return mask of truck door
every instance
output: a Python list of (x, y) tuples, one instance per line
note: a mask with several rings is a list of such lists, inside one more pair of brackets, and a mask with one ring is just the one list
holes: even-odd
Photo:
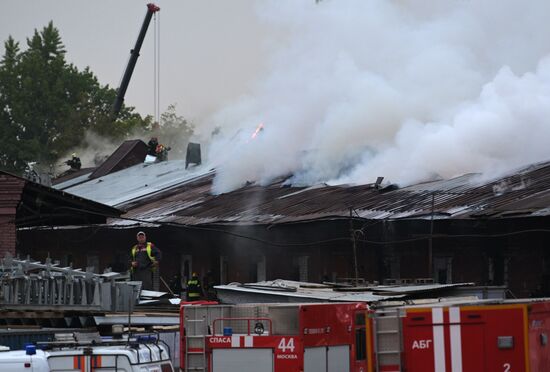
[(462, 342), (462, 355), (464, 356), (462, 359), (462, 371), (486, 371), (485, 358), (486, 355), (485, 346), (484, 324), (464, 324), (461, 328), (461, 338), (467, 342)]
[(350, 372), (350, 345), (340, 345), (338, 346), (329, 346), (327, 352), (327, 372)]
[(321, 347), (312, 347), (304, 349), (304, 372), (323, 372), (327, 371), (327, 359), (326, 352), (327, 354), (326, 345)]
[(212, 354), (212, 372), (273, 372), (273, 350), (266, 348), (253, 348), (249, 349), (213, 349)]
[(304, 353), (304, 372), (350, 372), (350, 345), (338, 345), (336, 346), (328, 346), (305, 348)]
[(480, 319), (466, 320), (461, 320), (459, 307), (450, 307), (446, 312), (440, 306), (427, 311), (408, 313), (404, 323), (404, 333), (403, 337), (406, 367), (408, 372), (452, 372), (456, 371), (473, 372), (486, 372), (486, 355), (484, 330), (486, 325)]

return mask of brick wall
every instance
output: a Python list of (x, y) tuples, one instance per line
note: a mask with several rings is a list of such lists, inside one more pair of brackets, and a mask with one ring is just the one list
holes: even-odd
[(1, 174), (0, 177), (0, 258), (4, 257), (5, 253), (8, 252), (15, 256), (16, 242), (16, 231), (15, 220), (17, 207), (20, 201), (23, 188), (25, 184), (24, 180), (8, 175)]

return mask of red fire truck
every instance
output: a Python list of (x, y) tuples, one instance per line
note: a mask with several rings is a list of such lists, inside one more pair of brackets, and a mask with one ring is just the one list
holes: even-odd
[(182, 371), (235, 372), (240, 371), (269, 372), (375, 372), (537, 372), (550, 371), (550, 346), (546, 344), (550, 328), (550, 301), (501, 301), (497, 302), (476, 301), (472, 302), (445, 302), (422, 306), (398, 306), (370, 309), (363, 303), (217, 305), (182, 306), (180, 316), (181, 335), (180, 362)]

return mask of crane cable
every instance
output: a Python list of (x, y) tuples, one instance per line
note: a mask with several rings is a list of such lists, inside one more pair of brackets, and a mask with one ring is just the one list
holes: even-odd
[(154, 15), (154, 51), (153, 55), (154, 61), (154, 75), (153, 80), (154, 88), (153, 86), (154, 96), (154, 120), (156, 123), (160, 123), (160, 13), (156, 12)]

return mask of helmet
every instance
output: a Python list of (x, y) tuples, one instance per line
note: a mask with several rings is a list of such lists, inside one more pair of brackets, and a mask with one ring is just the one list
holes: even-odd
[(70, 156), (75, 157), (77, 156), (76, 153), (71, 153), (73, 154)]
[(192, 277), (196, 277), (199, 275), (195, 272), (193, 272), (192, 275)]

